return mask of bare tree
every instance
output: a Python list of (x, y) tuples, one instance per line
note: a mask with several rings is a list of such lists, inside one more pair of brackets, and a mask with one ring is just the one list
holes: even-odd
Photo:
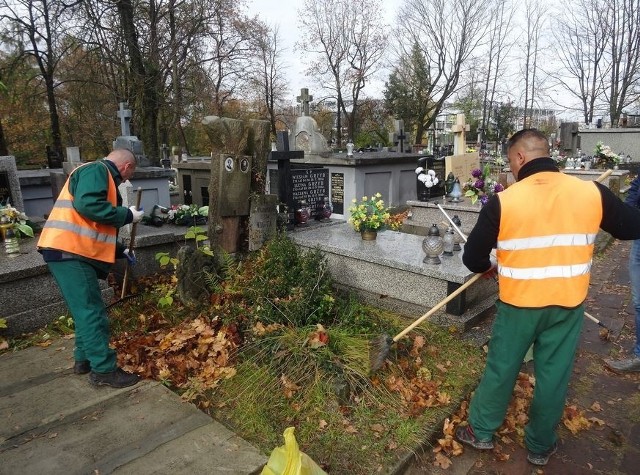
[(485, 21), (487, 12), (491, 10), (492, 0), (461, 0), (457, 2), (451, 2), (444, 0), (405, 0), (400, 9), (398, 31), (399, 54), (406, 54), (405, 45), (409, 48), (416, 43), (425, 57), (430, 73), (430, 85), (427, 92), (430, 99), (429, 113), (425, 128), (430, 128), (446, 102), (458, 88), (460, 79), (469, 69), (475, 66), (471, 60), (474, 52), (485, 40), (490, 23)]
[(541, 35), (544, 24), (544, 13), (541, 5), (538, 0), (525, 0), (525, 25), (524, 66), (524, 97), (523, 120), (523, 128), (531, 127), (532, 113), (537, 92), (538, 59), (541, 47), (540, 42)]
[(576, 4), (571, 8), (563, 8), (565, 14), (558, 19), (559, 25), (553, 31), (555, 40), (560, 47), (555, 50), (562, 67), (552, 75), (567, 93), (580, 101), (582, 115), (585, 124), (592, 124), (595, 108), (598, 100), (602, 98), (604, 90), (603, 77), (606, 73), (603, 58), (608, 42), (603, 20), (606, 10), (605, 4), (598, 0), (576, 0)]
[(515, 6), (507, 0), (497, 0), (493, 7), (490, 16), (489, 40), (485, 57), (486, 61), (482, 106), (482, 117), (480, 123), (478, 137), (478, 142), (482, 141), (487, 132), (494, 106), (498, 81), (502, 76), (505, 66), (505, 61), (511, 48), (513, 47), (514, 41), (509, 34), (512, 28)]
[(58, 108), (55, 91), (57, 84), (56, 74), (59, 60), (77, 45), (72, 41), (67, 41), (71, 18), (81, 0), (66, 2), (59, 0), (0, 0), (0, 25), (4, 34), (13, 37), (19, 48), (18, 58), (34, 61), (36, 66), (36, 79), (40, 79), (44, 83), (49, 116), (52, 146), (57, 153), (62, 154), (62, 141)]
[(331, 92), (331, 96), (336, 100), (338, 109), (337, 120), (337, 141), (339, 147), (342, 140), (341, 127), (341, 115), (347, 116), (349, 136), (353, 138), (357, 131), (357, 116), (360, 97), (371, 76), (376, 72), (385, 49), (387, 29), (382, 22), (380, 13), (381, 7), (379, 0), (305, 0), (304, 7), (305, 15), (300, 16), (303, 29), (303, 39), (299, 45), (304, 51), (315, 54), (306, 74), (317, 78), (322, 86)]
[(606, 24), (606, 32), (608, 39), (608, 45), (605, 57), (608, 63), (609, 79), (607, 90), (605, 96), (608, 102), (611, 125), (616, 127), (625, 107), (633, 103), (640, 95), (640, 0), (608, 0), (606, 4), (606, 12), (603, 20)]
[(280, 46), (280, 37), (278, 25), (271, 27), (263, 23), (262, 28), (256, 28), (254, 34), (254, 47), (257, 58), (254, 74), (252, 80), (258, 93), (259, 103), (263, 106), (270, 123), (271, 134), (275, 137), (277, 129), (277, 109), (282, 102), (287, 89), (285, 77), (285, 66), (282, 59), (283, 50)]

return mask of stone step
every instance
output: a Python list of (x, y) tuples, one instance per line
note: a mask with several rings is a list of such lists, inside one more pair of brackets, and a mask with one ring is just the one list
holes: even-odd
[(192, 405), (184, 402), (170, 390), (156, 382), (144, 381), (131, 388), (117, 389), (91, 386), (86, 377), (72, 374), (72, 340), (60, 340), (47, 349), (34, 347), (16, 353), (0, 355), (0, 419), (4, 420), (0, 428), (0, 473), (40, 474), (99, 473), (161, 473), (169, 470), (173, 473), (222, 473), (237, 474), (258, 473), (266, 461), (266, 456)]

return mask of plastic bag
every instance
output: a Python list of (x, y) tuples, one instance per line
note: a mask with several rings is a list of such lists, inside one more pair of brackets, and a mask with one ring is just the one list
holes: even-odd
[(294, 427), (288, 427), (284, 432), (284, 436), (285, 444), (274, 449), (271, 454), (266, 466), (262, 470), (261, 475), (327, 475), (309, 456), (299, 450), (299, 447), (294, 434)]

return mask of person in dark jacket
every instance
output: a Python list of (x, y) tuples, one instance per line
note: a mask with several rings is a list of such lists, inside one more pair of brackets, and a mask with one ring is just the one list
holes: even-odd
[(89, 373), (89, 382), (94, 385), (106, 385), (119, 388), (135, 385), (140, 378), (117, 367), (116, 353), (109, 345), (110, 334), (107, 312), (101, 296), (98, 279), (105, 279), (117, 257), (126, 258), (132, 263), (134, 259), (123, 244), (117, 241), (117, 229), (126, 224), (140, 221), (144, 211), (122, 206), (122, 198), (117, 188), (120, 183), (132, 177), (136, 167), (136, 159), (130, 150), (120, 149), (110, 153), (105, 159), (80, 166), (71, 173), (58, 197), (41, 233), (37, 246), (58, 285), (74, 321), (75, 328), (74, 371), (77, 375)]
[[(533, 345), (535, 388), (524, 439), (528, 452), (528, 462), (544, 466), (557, 448), (556, 427), (563, 413), (567, 389), (584, 316), (584, 301), (587, 296), (595, 238), (600, 228), (617, 238), (629, 240), (640, 238), (640, 211), (622, 202), (606, 187), (596, 182), (584, 181), (560, 172), (550, 157), (547, 137), (536, 129), (524, 129), (513, 135), (507, 145), (507, 154), (511, 170), (517, 181), (504, 191), (492, 197), (479, 213), (478, 222), (469, 235), (462, 258), (466, 268), (477, 273), (498, 272), (499, 298), (483, 377), (471, 400), (467, 425), (460, 425), (455, 432), (458, 440), (477, 449), (492, 449), (494, 432), (502, 424), (523, 359), (528, 349)], [(496, 261), (492, 260), (491, 252), (496, 247)]]
[[(629, 266), (628, 268), (630, 277), (632, 301), (635, 312), (635, 327), (636, 337), (632, 356), (628, 358), (617, 360), (605, 359), (605, 364), (611, 369), (616, 372), (622, 373), (629, 372), (640, 372), (640, 240), (635, 240), (632, 245), (629, 257)], [(634, 207), (640, 208), (640, 174), (632, 182), (628, 194), (624, 202)]]

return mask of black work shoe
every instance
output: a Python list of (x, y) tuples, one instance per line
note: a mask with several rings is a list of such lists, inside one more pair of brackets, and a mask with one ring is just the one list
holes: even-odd
[(73, 370), (74, 374), (76, 374), (80, 375), (89, 373), (91, 371), (90, 362), (86, 360), (81, 360), (83, 361), (75, 361), (74, 367)]
[(540, 454), (533, 453), (529, 451), (527, 456), (527, 460), (534, 465), (543, 466), (547, 464), (551, 455), (555, 454), (557, 450), (557, 442), (555, 442), (552, 447), (545, 452)]
[(470, 424), (465, 426), (460, 426), (456, 429), (455, 434), (456, 437), (459, 441), (476, 449), (483, 450), (489, 450), (495, 448), (492, 439), (486, 440), (481, 440), (477, 439)]
[(91, 371), (89, 375), (89, 380), (92, 385), (97, 386), (105, 385), (117, 388), (123, 388), (135, 385), (140, 381), (140, 377), (138, 375), (127, 372), (118, 367), (116, 370), (108, 373), (98, 373)]
[(607, 367), (615, 372), (621, 373), (632, 372), (640, 372), (640, 357), (634, 355), (633, 357), (616, 361), (607, 359), (604, 361)]

